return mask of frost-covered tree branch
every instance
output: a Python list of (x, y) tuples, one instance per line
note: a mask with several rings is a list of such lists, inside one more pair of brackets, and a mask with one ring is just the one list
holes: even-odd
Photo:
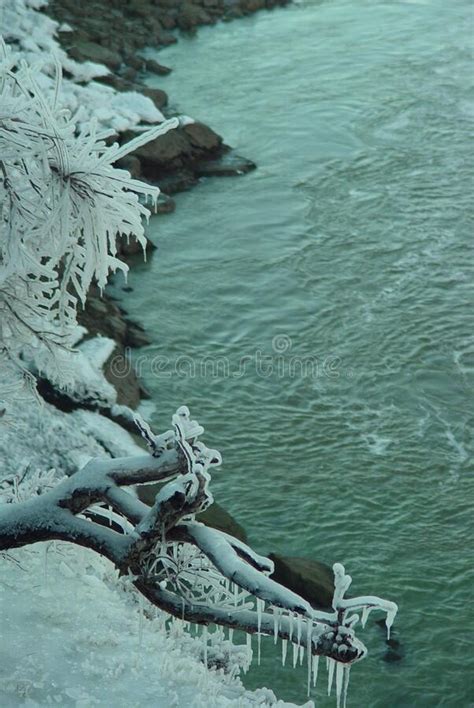
[(141, 203), (140, 196), (155, 201), (160, 190), (131, 178), (128, 172), (113, 167), (113, 163), (139, 146), (177, 126), (177, 118), (166, 121), (140, 134), (125, 146), (107, 146), (105, 142), (115, 131), (99, 129), (93, 120), (78, 129), (75, 117), (61, 107), (61, 69), (57, 63), (55, 90), (47, 98), (41, 87), (41, 73), (13, 55), (0, 39), (0, 356), (3, 368), (9, 367), (8, 375), (29, 376), (29, 371), (40, 371), (63, 385), (74, 384), (74, 360), (71, 353), (76, 327), (76, 310), (84, 303), (91, 283), (95, 280), (101, 289), (106, 285), (109, 274), (118, 269), (127, 272), (127, 266), (117, 258), (117, 236), (134, 237), (145, 247), (143, 220), (149, 217), (149, 209)]
[[(122, 573), (130, 576), (137, 590), (156, 606), (185, 621), (204, 625), (215, 624), (257, 635), (271, 635), (282, 640), (282, 651), (285, 658), (288, 642), (294, 646), (294, 658), (306, 650), (309, 680), (316, 675), (319, 656), (328, 657), (331, 677), (335, 667), (337, 693), (339, 698), (344, 694), (350, 666), (365, 656), (367, 650), (354, 632), (360, 617), (353, 612), (361, 611), (363, 625), (371, 609), (384, 610), (388, 631), (398, 608), (395, 604), (373, 596), (345, 599), (351, 580), (340, 564), (334, 564), (335, 586), (332, 612), (315, 611), (306, 600), (272, 580), (273, 563), (233, 537), (197, 522), (194, 517), (213, 502), (209, 487), (211, 468), (221, 463), (220, 453), (207, 447), (198, 439), (204, 429), (190, 418), (188, 409), (182, 406), (172, 418), (173, 429), (157, 437), (143, 421), (137, 417), (137, 424), (152, 453), (133, 458), (92, 460), (82, 469), (47, 492), (24, 502), (7, 504), (0, 508), (0, 551), (40, 541), (59, 539), (86, 546), (109, 558)], [(164, 482), (150, 508), (124, 489), (128, 485), (152, 482)], [(98, 516), (115, 523), (115, 529), (97, 522)]]

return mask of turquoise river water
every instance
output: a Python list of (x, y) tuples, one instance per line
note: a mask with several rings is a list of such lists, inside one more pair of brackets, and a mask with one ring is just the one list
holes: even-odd
[[(154, 341), (134, 357), (155, 402), (154, 426), (166, 430), (172, 410), (185, 402), (206, 428), (205, 442), (221, 450), (225, 462), (213, 478), (213, 494), (244, 525), (254, 548), (345, 564), (356, 593), (375, 593), (399, 603), (394, 635), (401, 643), (402, 661), (387, 663), (383, 631), (371, 620), (360, 635), (369, 648), (370, 657), (352, 670), (348, 704), (354, 708), (463, 708), (474, 705), (473, 618), (473, 436), (472, 389), (474, 366), (472, 222), (468, 222), (473, 183), (472, 134), (474, 111), (471, 3), (464, 0), (330, 0), (300, 3), (205, 30), (158, 54), (175, 71), (157, 83), (169, 93), (177, 108), (209, 124), (240, 152), (258, 162), (258, 170), (240, 178), (205, 180), (192, 191), (177, 196), (177, 213), (152, 219), (149, 233), (159, 247), (148, 265), (138, 262), (128, 278), (133, 291), (123, 302), (132, 316), (143, 323)], [(245, 678), (247, 686), (270, 685), (280, 697), (302, 703), (307, 699), (305, 670), (282, 669), (271, 639), (262, 643), (262, 663)], [(325, 696), (322, 676), (315, 695), (321, 708), (336, 704)]]

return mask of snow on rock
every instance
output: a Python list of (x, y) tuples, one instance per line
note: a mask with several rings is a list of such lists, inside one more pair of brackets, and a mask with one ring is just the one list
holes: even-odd
[(5, 41), (9, 44), (14, 58), (19, 55), (30, 64), (36, 64), (41, 70), (39, 81), (40, 86), (48, 94), (54, 94), (54, 86), (55, 60), (72, 77), (63, 79), (61, 94), (61, 105), (77, 115), (79, 126), (95, 117), (101, 127), (112, 128), (118, 132), (136, 128), (141, 123), (161, 123), (165, 117), (155, 106), (151, 99), (138, 93), (132, 92), (120, 93), (111, 87), (95, 82), (94, 79), (111, 73), (107, 67), (93, 62), (78, 62), (70, 58), (60, 46), (56, 38), (59, 24), (38, 10), (48, 4), (40, 0), (0, 0), (0, 31)]
[(138, 447), (129, 433), (119, 426), (98, 413), (80, 410), (65, 414), (46, 402), (40, 403), (31, 392), (25, 392), (21, 399), (9, 402), (7, 414), (0, 421), (0, 459), (1, 479), (20, 477), (28, 470), (28, 474), (52, 468), (56, 470), (58, 479), (73, 473), (91, 458), (108, 456), (109, 452), (116, 456), (143, 454), (143, 449)]
[(222, 669), (207, 670), (200, 660), (203, 648), (199, 637), (193, 638), (182, 630), (179, 622), (168, 632), (165, 626), (165, 616), (153, 606), (138, 602), (136, 594), (128, 592), (110, 563), (91, 551), (67, 543), (51, 542), (16, 550), (1, 558), (0, 607), (0, 705), (29, 707), (56, 704), (64, 707), (87, 708), (97, 706), (168, 708), (189, 706), (193, 708), (275, 706), (290, 706), (277, 700), (271, 691), (262, 689), (252, 693), (245, 690), (238, 677), (226, 675)]
[(55, 380), (55, 369), (50, 369), (52, 365), (61, 369), (64, 387), (72, 399), (78, 401), (86, 401), (109, 407), (115, 404), (117, 397), (116, 389), (107, 380), (103, 372), (103, 366), (116, 347), (115, 341), (110, 338), (97, 336), (80, 342), (75, 348), (72, 353), (68, 350), (57, 352), (52, 363), (47, 349), (40, 349), (34, 352), (34, 358), (28, 362), (31, 370), (51, 380)]

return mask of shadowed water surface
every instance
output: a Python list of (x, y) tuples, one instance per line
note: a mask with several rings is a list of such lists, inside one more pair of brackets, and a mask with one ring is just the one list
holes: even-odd
[[(472, 223), (468, 223), (472, 193), (472, 20), (469, 2), (336, 0), (301, 4), (206, 30), (160, 53), (160, 60), (175, 67), (172, 75), (158, 81), (181, 109), (211, 125), (260, 168), (240, 179), (211, 179), (178, 198), (177, 214), (152, 220), (149, 232), (159, 247), (150, 264), (138, 264), (128, 279), (134, 290), (125, 305), (153, 336), (153, 344), (139, 353), (137, 360), (157, 406), (153, 424), (165, 430), (171, 411), (184, 402), (207, 428), (206, 442), (220, 449), (225, 461), (212, 482), (215, 495), (244, 524), (256, 549), (342, 562), (353, 576), (355, 592), (372, 592), (397, 601), (401, 609), (394, 628), (405, 654), (401, 662), (386, 664), (383, 632), (371, 621), (363, 634), (371, 655), (352, 671), (349, 704), (355, 708), (462, 707), (472, 705), (472, 575), (472, 381), (474, 358), (472, 299)], [(306, 694), (304, 670), (281, 669), (270, 639), (263, 643), (263, 662), (246, 679), (248, 686), (271, 685), (280, 697), (303, 703)], [(335, 699), (324, 698), (324, 671), (316, 692), (319, 706), (335, 706)]]

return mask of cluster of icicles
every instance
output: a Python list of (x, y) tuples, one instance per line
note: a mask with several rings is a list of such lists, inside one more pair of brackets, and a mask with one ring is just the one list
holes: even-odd
[[(257, 662), (260, 666), (261, 650), (261, 636), (269, 632), (261, 632), (262, 616), (264, 612), (272, 612), (274, 620), (274, 644), (278, 641), (281, 622), (286, 621), (289, 626), (288, 639), (281, 639), (281, 652), (282, 666), (286, 665), (289, 641), (292, 645), (292, 660), (293, 668), (304, 663), (306, 651), (307, 677), (307, 692), (309, 697), (311, 688), (316, 688), (320, 657), (311, 652), (312, 639), (320, 624), (337, 620), (339, 629), (334, 632), (334, 649), (343, 652), (344, 634), (353, 636), (353, 627), (359, 620), (364, 628), (370, 612), (374, 609), (386, 611), (386, 624), (388, 637), (397, 609), (395, 603), (368, 596), (347, 599), (343, 596), (352, 582), (341, 564), (334, 564), (335, 588), (333, 602), (334, 613), (314, 612), (314, 619), (275, 606), (255, 597), (222, 575), (205, 555), (193, 545), (185, 543), (162, 543), (157, 544), (149, 560), (146, 573), (164, 588), (168, 586), (189, 602), (233, 611), (254, 610), (257, 616)], [(330, 696), (335, 677), (337, 708), (345, 708), (346, 704), (351, 664), (339, 662), (326, 657), (328, 684), (327, 691)], [(207, 663), (207, 643), (209, 636), (205, 627), (202, 636), (204, 647), (204, 662)], [(248, 654), (252, 654), (251, 646), (252, 640), (251, 633), (246, 633)], [(361, 610), (361, 616), (353, 614), (349, 617), (349, 612), (356, 609)], [(228, 638), (232, 643), (234, 630), (228, 629)]]

